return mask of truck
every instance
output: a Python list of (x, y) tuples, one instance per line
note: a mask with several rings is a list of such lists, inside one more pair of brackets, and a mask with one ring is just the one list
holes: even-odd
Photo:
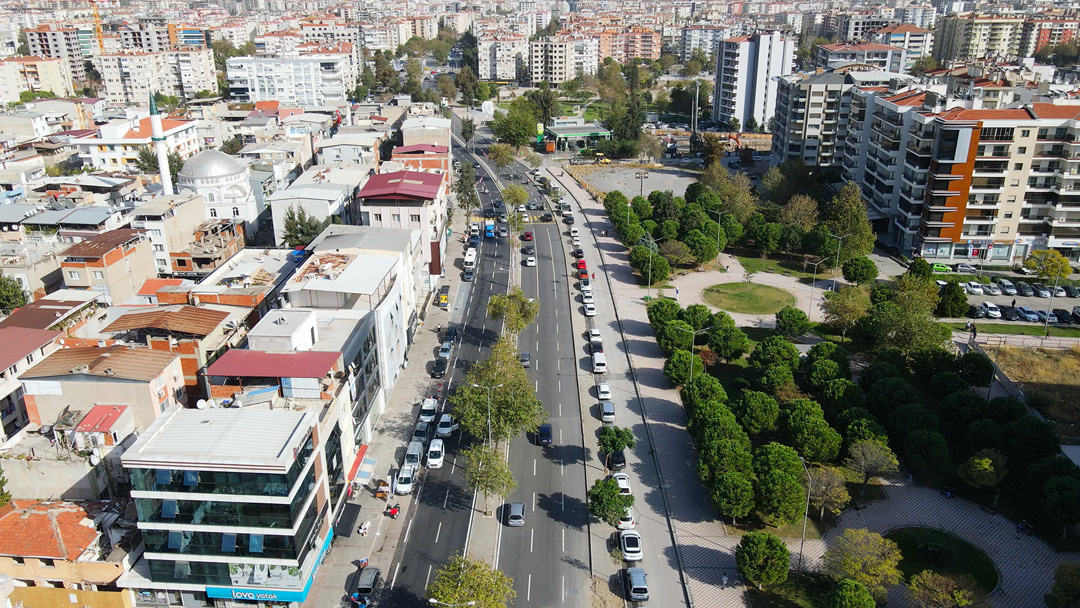
[(495, 224), (494, 220), (490, 220), (485, 220), (484, 227), (484, 232), (485, 238), (495, 238)]

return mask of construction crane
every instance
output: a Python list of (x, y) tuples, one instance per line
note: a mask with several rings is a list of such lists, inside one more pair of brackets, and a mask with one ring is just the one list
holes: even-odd
[(92, 8), (92, 12), (94, 23), (95, 33), (99, 50), (101, 55), (105, 55), (104, 36), (101, 17), (98, 8), (96, 0), (90, 0)]

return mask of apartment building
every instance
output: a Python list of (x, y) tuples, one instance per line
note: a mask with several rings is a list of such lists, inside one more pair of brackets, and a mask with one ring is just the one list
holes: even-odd
[(125, 25), (119, 28), (117, 32), (120, 38), (121, 47), (126, 50), (155, 53), (159, 53), (171, 49), (176, 45), (175, 41), (170, 39), (170, 32), (168, 28), (152, 23), (143, 22)]
[(935, 28), (938, 16), (938, 11), (933, 5), (910, 5), (905, 7), (899, 7), (894, 9), (894, 14), (895, 20), (901, 24), (911, 24), (924, 29), (932, 30)]
[(900, 24), (898, 25), (891, 25), (871, 33), (869, 37), (870, 41), (881, 45), (885, 45), (904, 50), (905, 62), (902, 70), (888, 70), (908, 72), (914, 63), (923, 57), (930, 57), (933, 49), (934, 31), (909, 24)]
[(1032, 18), (1027, 20), (1022, 24), (1019, 57), (1031, 57), (1047, 46), (1061, 44), (1077, 40), (1077, 32), (1080, 27), (1080, 19), (1040, 19)]
[(1021, 35), (1025, 21), (1023, 17), (981, 16), (973, 14), (943, 16), (937, 23), (934, 40), (933, 56), (941, 65), (954, 61), (965, 61), (989, 58), (999, 58), (1006, 59), (1015, 58), (1019, 55)]
[(441, 174), (412, 171), (400, 171), (373, 175), (365, 184), (359, 194), (361, 202), (361, 225), (368, 226), (420, 230), (427, 245), (425, 253), (426, 271), (422, 281), (432, 290), (438, 282), (438, 277), (445, 272), (447, 236), (446, 231), (448, 200), (448, 185)]
[(681, 28), (677, 47), (679, 51), (680, 60), (684, 62), (689, 60), (694, 50), (699, 49), (708, 55), (717, 53), (720, 45), (723, 40), (731, 37), (731, 28), (726, 27), (703, 25), (694, 25)]
[(77, 82), (83, 83), (86, 79), (85, 60), (89, 59), (92, 53), (90, 42), (94, 33), (93, 26), (71, 26), (52, 23), (23, 30), (26, 36), (28, 50), (32, 56), (59, 58), (67, 60), (71, 77)]
[(305, 40), (303, 36), (300, 32), (291, 30), (283, 30), (255, 36), (253, 40), (255, 47), (256, 55), (273, 55), (294, 52), (299, 45), (303, 44)]
[(797, 41), (779, 32), (771, 32), (733, 38), (722, 41), (717, 55), (715, 100), (712, 118), (719, 123), (729, 124), (736, 119), (742, 127), (753, 121), (763, 129), (776, 112), (778, 78), (793, 71)]
[[(151, 119), (147, 116), (141, 118), (121, 119), (115, 120), (100, 126), (95, 130), (71, 139), (71, 144), (77, 147), (83, 164), (108, 171), (133, 172), (137, 171), (136, 161), (140, 150), (152, 143)], [(162, 121), (163, 131), (168, 152), (175, 152), (185, 159), (197, 153), (201, 147), (197, 132), (197, 121), (177, 118), (167, 118)]]
[(529, 42), (530, 72), (533, 83), (545, 82), (557, 86), (568, 80), (587, 75), (595, 75), (600, 61), (599, 42), (594, 38), (564, 35)]
[(204, 222), (204, 198), (189, 191), (185, 191), (178, 195), (160, 196), (137, 207), (131, 216), (131, 227), (145, 232), (150, 243), (156, 268), (159, 274), (170, 274), (170, 253), (182, 251), (191, 240), (196, 228)]
[(0, 103), (20, 102), (20, 92), (27, 91), (50, 91), (61, 97), (71, 96), (73, 92), (69, 61), (65, 59), (34, 56), (21, 56), (0, 60)]
[(66, 287), (70, 289), (84, 289), (102, 293), (102, 299), (106, 304), (115, 305), (123, 304), (132, 298), (145, 280), (157, 276), (151, 246), (142, 230), (124, 228), (109, 231), (75, 244), (66, 250), (61, 265)]
[(596, 34), (599, 44), (598, 52), (600, 61), (609, 57), (620, 63), (636, 58), (647, 59), (658, 59), (662, 49), (662, 32), (656, 29), (640, 26), (635, 26), (616, 29), (603, 29)]
[(0, 419), (2, 423), (0, 438), (5, 441), (11, 437), (28, 423), (20, 378), (25, 372), (59, 348), (58, 338), (64, 335), (60, 331), (11, 326), (0, 328), (0, 342), (5, 345), (0, 361), (0, 396)]
[(825, 24), (826, 32), (832, 34), (837, 41), (857, 41), (866, 39), (870, 33), (889, 24), (891, 18), (879, 12), (872, 13), (840, 13), (827, 16)]
[(169, 50), (157, 52), (132, 51), (103, 55), (99, 59), (105, 96), (110, 103), (132, 105), (145, 103), (151, 94), (158, 93), (190, 99), (199, 91), (217, 91), (216, 73), (212, 49), (189, 48), (180, 50)]
[(871, 66), (877, 69), (889, 72), (901, 73), (905, 70), (906, 62), (906, 51), (902, 48), (887, 45), (871, 43), (838, 43), (817, 45), (814, 50), (814, 63), (817, 67), (826, 68), (838, 63), (856, 63)]
[(346, 52), (332, 52), (292, 56), (286, 55), (230, 58), (227, 62), (227, 77), (231, 96), (238, 102), (280, 101), (282, 105), (305, 106), (325, 106), (345, 102), (356, 86), (356, 69), (351, 48)]
[(530, 43), (527, 36), (507, 34), (499, 35), (493, 35), (484, 33), (477, 42), (478, 66), (478, 77), (482, 80), (493, 80), (517, 82), (522, 74), (523, 69), (527, 67), (530, 59)]

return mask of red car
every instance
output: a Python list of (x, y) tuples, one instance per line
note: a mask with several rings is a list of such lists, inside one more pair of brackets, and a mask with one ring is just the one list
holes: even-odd
[(522, 240), (527, 241), (532, 241), (533, 239), (533, 233), (529, 231), (527, 231), (523, 233)]
[(580, 259), (575, 262), (576, 266), (576, 268), (580, 270), (585, 270), (587, 267), (586, 262), (584, 259)]

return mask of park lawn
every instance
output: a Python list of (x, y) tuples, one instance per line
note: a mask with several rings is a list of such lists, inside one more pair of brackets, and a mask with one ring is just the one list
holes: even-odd
[(585, 107), (583, 119), (587, 122), (589, 122), (602, 119), (602, 113), (608, 109), (608, 104), (601, 102), (591, 102), (586, 109)]
[[(757, 255), (735, 255), (746, 272), (756, 273), (765, 272), (790, 276), (800, 280), (804, 279), (812, 281), (814, 277), (814, 270), (812, 266), (789, 260), (781, 260), (770, 258), (763, 258)], [(836, 273), (831, 269), (819, 267), (817, 275), (817, 280), (832, 278)]]
[(796, 304), (796, 298), (785, 290), (767, 285), (755, 284), (748, 285), (740, 282), (715, 285), (705, 289), (702, 296), (707, 303), (727, 311), (750, 314), (773, 314), (784, 307)]
[[(754, 512), (739, 521), (736, 525), (730, 525), (730, 518), (725, 518), (725, 523), (728, 533), (735, 536), (741, 536), (750, 531), (763, 531), (779, 536), (780, 538), (801, 539), (803, 521), (801, 514), (797, 521), (787, 525), (779, 527), (766, 524), (757, 517)], [(820, 539), (827, 527), (827, 523), (815, 518), (816, 510), (811, 507), (811, 513), (807, 520), (806, 533), (806, 539)], [(796, 564), (798, 554), (796, 549), (792, 554), (792, 567)]]
[[(983, 320), (976, 320), (976, 326), (980, 334), (1024, 335), (1026, 336), (1045, 337), (1046, 333), (1041, 324), (1032, 324), (1008, 322), (994, 323)], [(1080, 328), (1068, 328), (1050, 325), (1051, 338), (1066, 337), (1073, 338), (1080, 337)], [(968, 331), (966, 322), (942, 323), (952, 331)]]
[[(1028, 395), (1039, 397), (1031, 402), (1046, 418), (1057, 421), (1066, 429), (1071, 425), (1080, 424), (1080, 412), (1075, 399), (1076, 392), (1080, 387), (1080, 348), (1062, 349), (1042, 349), (1011, 347), (991, 347), (987, 351), (1011, 380), (1020, 384)], [(1061, 434), (1076, 435), (1075, 431), (1070, 430)]]
[(899, 567), (906, 580), (925, 570), (932, 570), (940, 574), (951, 575), (969, 574), (983, 592), (990, 593), (998, 584), (998, 574), (990, 558), (981, 550), (967, 542), (951, 534), (929, 528), (909, 527), (891, 531), (885, 536), (897, 543), (903, 556)]
[[(748, 592), (753, 608), (819, 608), (830, 605), (829, 601), (834, 584), (832, 580), (822, 574), (807, 572), (797, 572), (792, 570), (786, 581), (778, 585), (763, 590), (759, 590), (751, 584), (747, 583)], [(797, 561), (797, 555), (792, 555), (791, 566), (795, 568)]]

